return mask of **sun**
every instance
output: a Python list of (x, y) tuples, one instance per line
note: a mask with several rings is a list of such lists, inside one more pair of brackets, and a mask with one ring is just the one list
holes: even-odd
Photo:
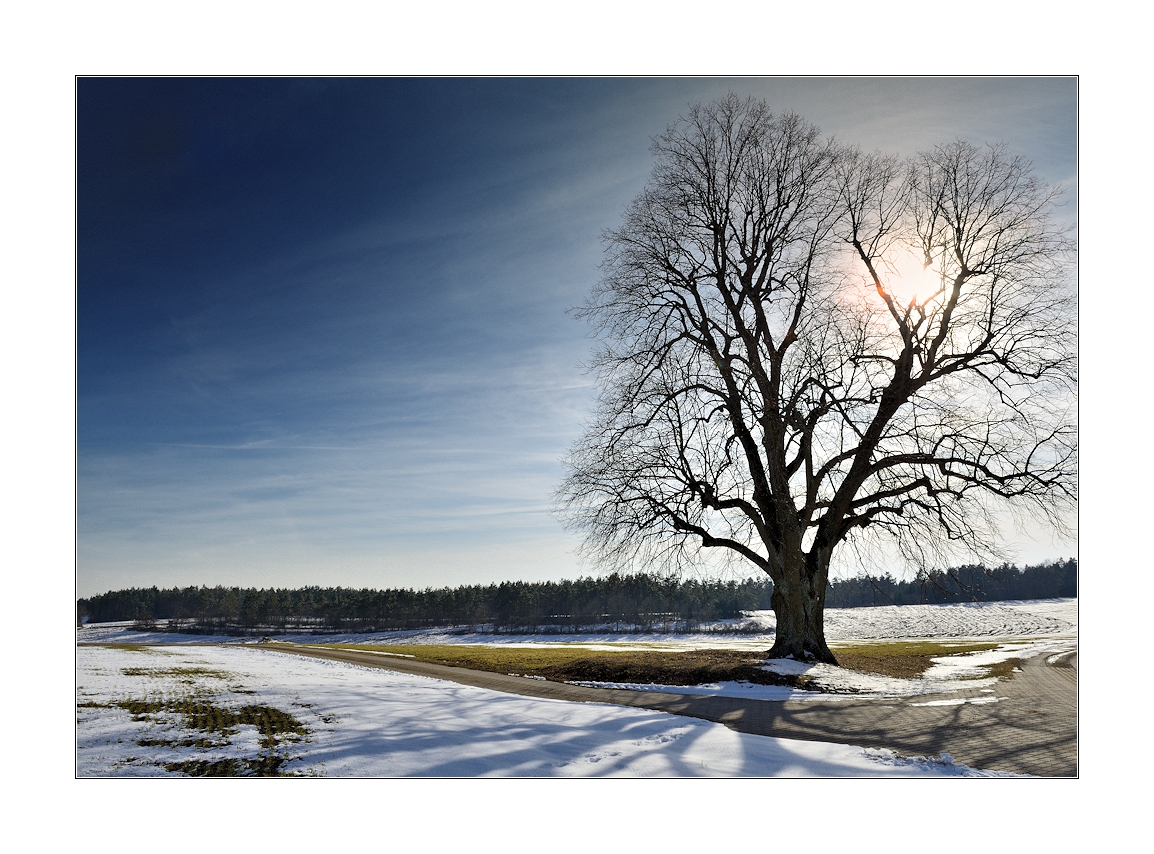
[(907, 249), (897, 248), (886, 258), (886, 264), (878, 266), (878, 273), (887, 292), (892, 295), (898, 304), (904, 306), (912, 302), (923, 303), (937, 294), (942, 286), (942, 275), (933, 263), (926, 267), (924, 258)]

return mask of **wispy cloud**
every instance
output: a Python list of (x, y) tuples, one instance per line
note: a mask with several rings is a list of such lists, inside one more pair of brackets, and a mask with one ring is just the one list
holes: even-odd
[[(287, 86), (274, 102), (244, 101), (245, 86), (226, 86), (235, 102), (138, 93), (107, 115), (134, 117), (127, 125), (100, 125), (102, 104), (81, 99), (78, 558), (81, 593), (132, 585), (191, 583), (433, 585), (518, 578), (554, 578), (592, 571), (574, 560), (575, 541), (548, 512), (562, 457), (588, 414), (594, 390), (582, 367), (592, 346), (582, 325), (566, 314), (597, 280), (603, 230), (613, 227), (648, 175), (650, 140), (690, 104), (735, 89), (799, 110), (845, 140), (900, 151), (960, 137), (1004, 138), (1037, 158), (1046, 180), (1073, 175), (1072, 93), (1066, 85), (1039, 82), (695, 79), (611, 81), (423, 81), (395, 84), (440, 94), (453, 109), (434, 110), (420, 99), (393, 101), (366, 85)], [(155, 104), (186, 115), (191, 132), (186, 160), (132, 184), (138, 166), (119, 159)], [(331, 125), (310, 124), (319, 109)], [(120, 219), (95, 215), (113, 205)], [(86, 180), (105, 167), (108, 181)]]

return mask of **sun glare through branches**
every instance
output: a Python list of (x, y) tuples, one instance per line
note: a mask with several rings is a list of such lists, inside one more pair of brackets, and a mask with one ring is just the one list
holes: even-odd
[(927, 303), (937, 298), (943, 291), (942, 275), (933, 263), (928, 264), (910, 251), (896, 250), (891, 253), (883, 270), (879, 270), (885, 290), (902, 306), (914, 304), (924, 307)]

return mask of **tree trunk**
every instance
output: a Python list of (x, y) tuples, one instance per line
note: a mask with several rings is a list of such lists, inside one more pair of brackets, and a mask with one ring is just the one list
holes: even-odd
[(809, 554), (800, 560), (787, 562), (779, 582), (775, 578), (771, 601), (771, 605), (777, 620), (775, 642), (768, 654), (768, 658), (790, 658), (800, 661), (813, 661), (837, 665), (836, 658), (829, 649), (824, 636), (824, 608), (828, 562)]

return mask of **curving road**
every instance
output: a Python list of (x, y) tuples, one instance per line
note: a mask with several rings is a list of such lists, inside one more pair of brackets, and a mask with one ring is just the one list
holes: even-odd
[(525, 696), (632, 706), (710, 720), (749, 734), (887, 748), (906, 756), (936, 756), (946, 751), (956, 761), (975, 768), (1051, 777), (1077, 777), (1077, 652), (1050, 654), (1019, 662), (1020, 671), (996, 684), (994, 693), (976, 690), (910, 698), (813, 701), (773, 701), (585, 687), (485, 672), (357, 651), (271, 645), (259, 649), (339, 661), (419, 675)]

